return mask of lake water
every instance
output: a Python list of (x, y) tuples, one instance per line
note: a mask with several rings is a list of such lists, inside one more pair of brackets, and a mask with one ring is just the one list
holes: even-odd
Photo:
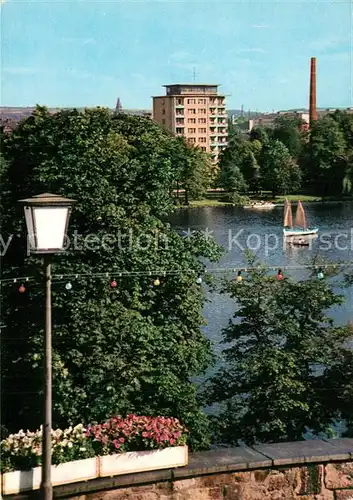
[[(225, 248), (225, 252), (219, 263), (211, 264), (209, 268), (226, 269), (241, 267), (244, 263), (243, 249), (247, 248), (251, 250), (264, 262), (275, 268), (272, 272), (276, 275), (276, 270), (285, 266), (296, 267), (283, 272), (298, 279), (309, 275), (310, 271), (299, 266), (310, 265), (316, 255), (331, 262), (353, 262), (353, 202), (338, 203), (333, 203), (304, 205), (309, 225), (319, 226), (319, 236), (311, 241), (310, 247), (291, 247), (283, 243), (283, 207), (277, 207), (270, 211), (259, 211), (249, 210), (238, 207), (209, 207), (177, 210), (169, 222), (184, 235), (189, 230), (199, 230), (203, 231)], [(228, 323), (235, 309), (234, 301), (225, 295), (214, 293), (208, 297), (211, 301), (205, 305), (204, 314), (208, 323), (204, 330), (206, 335), (214, 342), (216, 352), (220, 350), (221, 331)], [(337, 323), (346, 323), (353, 318), (353, 294), (352, 287), (343, 291), (346, 298), (345, 304), (329, 313)], [(228, 271), (228, 277), (234, 276), (234, 272)], [(349, 268), (353, 273), (353, 265)]]

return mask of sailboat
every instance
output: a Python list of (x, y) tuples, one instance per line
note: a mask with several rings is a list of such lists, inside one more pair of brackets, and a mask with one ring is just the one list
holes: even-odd
[(304, 209), (300, 200), (299, 199), (297, 209), (294, 227), (293, 224), (292, 210), (290, 202), (286, 199), (284, 207), (284, 226), (283, 230), (284, 236), (301, 236), (317, 234), (318, 232), (318, 227), (311, 228), (307, 227), (306, 217)]

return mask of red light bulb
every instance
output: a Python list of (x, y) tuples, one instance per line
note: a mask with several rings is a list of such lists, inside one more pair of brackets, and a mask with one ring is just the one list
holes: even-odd
[(25, 285), (21, 285), (18, 290), (20, 293), (24, 293), (26, 290), (27, 289), (23, 286)]
[(111, 283), (111, 287), (114, 288), (118, 287), (117, 286), (117, 283), (114, 279)]

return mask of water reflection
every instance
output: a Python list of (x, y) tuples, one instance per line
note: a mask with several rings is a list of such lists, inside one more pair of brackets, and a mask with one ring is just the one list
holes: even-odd
[[(283, 235), (283, 207), (277, 207), (270, 211), (255, 211), (234, 207), (210, 207), (178, 210), (171, 219), (172, 225), (181, 231), (194, 230), (207, 231), (208, 236), (224, 247), (224, 254), (216, 267), (244, 267), (244, 249), (251, 249), (259, 259), (275, 269), (311, 265), (315, 257), (324, 259), (331, 262), (353, 261), (353, 233), (352, 229), (353, 213), (353, 202), (344, 203), (310, 204), (305, 205), (308, 223), (319, 227), (319, 235), (309, 239), (309, 246), (292, 246)], [(227, 324), (234, 311), (234, 302), (226, 295), (211, 294), (211, 302), (206, 304), (204, 313), (208, 323), (204, 333), (217, 344), (221, 338), (221, 331)], [(331, 315), (337, 322), (342, 324), (353, 318), (352, 305), (352, 293), (351, 289), (345, 290), (346, 304), (331, 311)], [(284, 272), (297, 280), (310, 276), (311, 271), (307, 269), (288, 269)]]

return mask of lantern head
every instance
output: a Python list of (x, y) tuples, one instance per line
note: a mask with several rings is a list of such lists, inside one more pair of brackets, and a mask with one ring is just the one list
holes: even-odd
[(19, 202), (24, 205), (25, 218), (26, 222), (29, 246), (30, 253), (38, 254), (51, 254), (65, 251), (65, 242), (71, 209), (76, 200), (68, 199), (55, 194), (45, 193), (23, 200)]

